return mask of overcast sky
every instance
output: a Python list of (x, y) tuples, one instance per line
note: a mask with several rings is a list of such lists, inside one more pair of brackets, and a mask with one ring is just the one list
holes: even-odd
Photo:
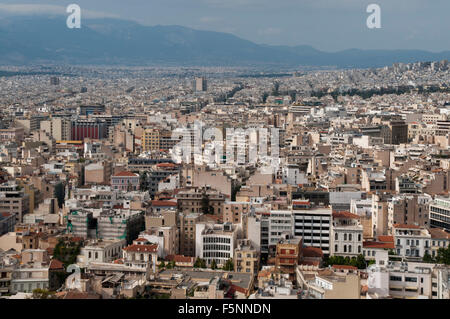
[[(68, 0), (0, 0), (0, 14), (25, 14), (65, 12), (64, 8), (73, 2), (81, 6), (83, 17), (106, 16), (115, 16), (125, 19), (134, 20), (146, 25), (179, 25), (204, 30), (227, 32), (258, 43), (286, 45), (309, 45), (325, 51), (334, 51), (352, 48), (371, 49), (419, 49), (431, 51), (450, 50), (450, 0)], [(366, 25), (367, 17), (371, 14), (366, 12), (367, 5), (377, 3), (381, 8), (381, 29), (368, 29)]]

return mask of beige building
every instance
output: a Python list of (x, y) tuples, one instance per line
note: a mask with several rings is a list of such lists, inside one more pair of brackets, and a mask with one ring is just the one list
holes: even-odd
[(250, 212), (250, 208), (251, 206), (249, 202), (232, 202), (228, 201), (223, 203), (223, 222), (230, 222), (234, 224), (238, 224), (242, 222), (242, 218), (243, 214), (247, 214)]
[(303, 266), (301, 265), (296, 268), (297, 284), (299, 288), (305, 291), (304, 299), (360, 299), (361, 295), (361, 286), (359, 274), (336, 272), (330, 269), (320, 269), (309, 266)]
[(259, 251), (254, 248), (249, 240), (245, 239), (237, 240), (237, 247), (234, 252), (234, 260), (233, 258), (234, 266), (234, 271), (237, 272), (252, 273), (256, 274), (259, 269)]

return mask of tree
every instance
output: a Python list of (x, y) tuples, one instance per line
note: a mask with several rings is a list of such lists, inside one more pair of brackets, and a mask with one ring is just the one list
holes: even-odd
[(446, 247), (448, 248), (440, 248), (437, 253), (436, 259), (437, 263), (448, 265), (450, 265), (450, 246)]
[(229, 271), (233, 271), (234, 269), (234, 264), (232, 259), (231, 258), (227, 260), (223, 268), (223, 270)]
[(197, 258), (194, 264), (194, 268), (206, 268), (206, 264), (205, 260), (201, 259), (202, 258)]
[(171, 261), (167, 264), (166, 268), (168, 269), (172, 269), (175, 268), (176, 264), (175, 266), (175, 261)]
[(214, 258), (211, 263), (211, 269), (213, 270), (217, 269), (217, 264)]
[(59, 209), (60, 208), (62, 208), (65, 201), (65, 188), (63, 183), (61, 182), (57, 184), (56, 183), (54, 190), (54, 196), (57, 200)]
[(434, 263), (435, 261), (431, 255), (427, 252), (426, 251), (423, 257), (423, 262), (430, 263)]
[(209, 196), (205, 193), (204, 192), (201, 201), (201, 207), (203, 214), (210, 214), (211, 210), (210, 207), (210, 203)]
[(148, 173), (145, 171), (141, 174), (140, 179), (140, 191), (147, 191), (148, 189)]
[(241, 185), (234, 185), (232, 186), (231, 195), (231, 201), (236, 201), (236, 196), (240, 189), (241, 189)]
[(162, 260), (158, 266), (159, 269), (161, 269), (165, 267), (166, 267), (164, 260), (163, 262)]

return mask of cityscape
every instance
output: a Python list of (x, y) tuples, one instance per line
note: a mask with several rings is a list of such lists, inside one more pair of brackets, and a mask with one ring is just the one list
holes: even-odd
[[(276, 299), (303, 300), (318, 299), (450, 299), (450, 74), (449, 51), (442, 51), (435, 61), (412, 55), (395, 63), (383, 53), (368, 62), (361, 57), (352, 67), (350, 56), (325, 63), (308, 58), (308, 64), (294, 62), (301, 57), (286, 49), (286, 65), (276, 58), (272, 64), (261, 60), (231, 63), (213, 63), (212, 52), (202, 63), (155, 59), (141, 64), (141, 53), (130, 53), (130, 64), (122, 63), (125, 56), (95, 57), (105, 61), (92, 60), (88, 51), (78, 60), (52, 61), (55, 52), (37, 56), (3, 53), (4, 43), (18, 44), (0, 35), (0, 217), (0, 299), (150, 299), (207, 300), (240, 300), (269, 302)], [(205, 306), (192, 312), (212, 316), (214, 311)], [(228, 313), (243, 313), (239, 305), (227, 305)], [(190, 313), (188, 303), (178, 313)], [(271, 313), (268, 304), (261, 304), (261, 309)]]

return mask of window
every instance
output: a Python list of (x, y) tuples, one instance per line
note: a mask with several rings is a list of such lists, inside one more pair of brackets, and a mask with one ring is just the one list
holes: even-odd
[(390, 280), (393, 281), (402, 281), (402, 277), (398, 276), (390, 276)]
[(344, 234), (344, 241), (348, 240), (347, 239), (347, 234)]
[(335, 236), (335, 240), (338, 240), (338, 234), (336, 232)]
[(347, 245), (344, 245), (344, 252), (347, 252)]
[(417, 282), (417, 278), (415, 277), (405, 277), (405, 281), (408, 282)]
[(338, 252), (338, 245), (335, 245), (335, 252)]

